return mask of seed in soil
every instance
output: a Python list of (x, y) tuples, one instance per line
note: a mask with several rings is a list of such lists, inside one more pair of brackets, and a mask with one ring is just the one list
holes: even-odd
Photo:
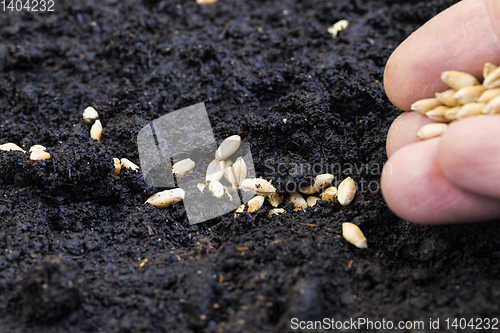
[(197, 3), (203, 5), (207, 5), (212, 4), (218, 1), (216, 0), (196, 0)]
[(238, 157), (234, 163), (232, 167), (235, 176), (236, 186), (234, 187), (239, 187), (244, 179), (246, 178), (247, 172), (247, 167), (245, 162), (243, 158), (242, 157)]
[(283, 200), (283, 196), (282, 196), (277, 193), (273, 193), (266, 198), (273, 207), (277, 207), (281, 204)]
[(248, 203), (248, 210), (247, 210), (249, 213), (258, 211), (262, 206), (265, 200), (265, 197), (261, 196), (255, 196), (255, 197), (249, 200)]
[(173, 166), (172, 169), (173, 174), (174, 174), (178, 177), (182, 177), (185, 173), (193, 169), (195, 165), (194, 161), (193, 161), (189, 158), (176, 162)]
[(304, 210), (308, 207), (307, 202), (301, 194), (297, 192), (292, 192), (294, 193), (290, 193), (289, 202), (293, 203), (295, 207), (294, 211), (300, 210)]
[(16, 151), (20, 151), (25, 152), (24, 150), (17, 145), (13, 143), (7, 143), (0, 145), (0, 150), (7, 151), (12, 151), (12, 150)]
[(329, 185), (330, 185), (334, 178), (335, 177), (331, 174), (319, 174), (321, 175), (317, 175), (314, 179), (314, 183), (312, 185), (305, 187), (300, 187), (299, 191), (305, 194), (312, 194), (317, 192)]
[(270, 218), (274, 215), (278, 215), (285, 214), (286, 212), (286, 210), (282, 208), (274, 208), (269, 211), (268, 216)]
[(321, 200), (323, 200), (329, 202), (334, 202), (337, 200), (338, 192), (337, 188), (336, 188), (333, 186), (331, 186), (321, 193)]
[(350, 177), (348, 177), (345, 179), (339, 184), (337, 194), (337, 199), (340, 204), (345, 206), (351, 203), (355, 195), (356, 191), (356, 186), (354, 180)]
[(330, 27), (328, 28), (328, 32), (332, 34), (332, 38), (336, 38), (339, 32), (347, 28), (349, 23), (348, 22), (347, 20), (341, 20), (337, 22)]
[(101, 123), (100, 120), (96, 120), (92, 126), (90, 130), (90, 137), (100, 142), (101, 142), (103, 128)]
[(126, 158), (122, 158), (120, 161), (122, 167), (127, 168), (125, 169), (130, 169), (134, 171), (138, 171), (139, 170), (139, 166), (135, 164)]
[(119, 174), (121, 170), (121, 161), (117, 158), (113, 158), (114, 165), (114, 169), (113, 174), (118, 175), (119, 175)]
[(83, 112), (83, 118), (86, 124), (92, 124), (99, 116), (97, 111), (92, 107), (87, 107)]
[(441, 135), (447, 129), (448, 125), (443, 123), (431, 123), (423, 126), (419, 129), (416, 135), (419, 138), (423, 140), (433, 138)]
[(219, 199), (223, 197), (224, 193), (224, 186), (218, 180), (214, 180), (210, 182), (208, 186), (209, 191), (211, 192), (213, 196)]
[(234, 201), (235, 199), (239, 199), (238, 193), (236, 188), (231, 186), (225, 186), (224, 184), (224, 188), (225, 192), (228, 196), (230, 200), (230, 201)]
[(260, 178), (250, 178), (252, 179), (247, 179), (243, 180), (240, 187), (245, 190), (248, 191), (252, 192), (255, 194), (263, 196), (268, 196), (274, 193), (276, 193), (276, 189), (271, 184), (271, 183), (264, 179)]
[(206, 188), (206, 184), (202, 183), (198, 183), (197, 186), (197, 188), (201, 191), (199, 192), (203, 193), (205, 188)]
[(314, 196), (309, 196), (306, 201), (308, 207), (314, 207), (312, 206), (316, 205), (317, 201), (321, 200), (323, 200), (318, 197)]
[(226, 159), (228, 158), (237, 151), (240, 145), (241, 141), (241, 137), (238, 135), (234, 135), (225, 139), (221, 144), (216, 151), (215, 155), (215, 159), (220, 160)]
[(243, 213), (245, 208), (245, 205), (244, 204), (240, 206), (235, 210), (235, 215), (234, 213), (235, 217), (236, 217), (238, 213)]
[(178, 188), (174, 188), (176, 189), (165, 190), (157, 193), (148, 198), (145, 203), (152, 205), (150, 206), (155, 206), (163, 208), (167, 207), (172, 204), (176, 203), (184, 199), (185, 194), (184, 190)]
[(44, 146), (40, 145), (35, 145), (30, 148), (30, 159), (33, 160), (45, 160), (50, 158), (51, 157), (49, 153), (46, 152), (46, 148)]
[(206, 171), (206, 181), (207, 183), (213, 181), (218, 181), (223, 177), (225, 166), (225, 162), (222, 160), (213, 159), (209, 164)]
[(366, 238), (361, 230), (358, 226), (354, 224), (349, 222), (344, 222), (346, 223), (342, 223), (342, 234), (345, 239), (350, 243), (354, 245), (359, 248), (367, 248), (367, 243)]

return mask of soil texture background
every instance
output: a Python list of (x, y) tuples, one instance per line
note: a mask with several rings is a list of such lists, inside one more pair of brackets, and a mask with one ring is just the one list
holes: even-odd
[[(131, 0), (84, 1), (54, 0), (53, 12), (0, 11), (0, 143), (13, 142), (27, 150), (34, 144), (44, 144), (53, 158), (35, 162), (22, 152), (0, 152), (0, 332), (291, 332), (291, 319), (306, 320), (365, 318), (372, 320), (425, 321), (427, 332), (429, 318), (440, 319), (441, 329), (446, 329), (445, 318), (494, 318), (500, 314), (500, 227), (497, 221), (471, 225), (419, 226), (401, 220), (387, 208), (379, 189), (380, 172), (386, 160), (385, 137), (392, 120), (400, 113), (386, 98), (382, 84), (385, 61), (402, 40), (428, 20), (455, 2), (451, 0), (373, 1), (350, 0), (326, 1), (222, 1), (202, 6), (195, 1)], [(333, 167), (337, 183), (350, 175), (358, 185), (358, 192), (350, 206), (323, 202), (305, 211), (294, 211), (291, 204), (283, 204), (287, 214), (268, 218), (269, 203), (259, 212), (234, 217), (233, 212), (200, 224), (190, 225), (182, 202), (164, 209), (144, 205), (145, 199), (160, 190), (145, 183), (140, 172), (125, 170), (114, 176), (112, 157), (125, 157), (139, 165), (136, 134), (151, 121), (170, 112), (204, 101), (217, 142), (237, 133), (250, 145), (257, 175), (272, 180), (282, 194), (319, 172), (306, 168), (295, 172), (294, 165)], [(358, 249), (341, 238), (341, 222), (353, 222), (362, 229), (368, 240), (368, 249)], [(82, 112), (88, 105), (97, 108), (104, 128), (102, 143), (89, 138), (89, 125), (82, 121)], [(350, 25), (334, 40), (326, 29), (342, 18)]]

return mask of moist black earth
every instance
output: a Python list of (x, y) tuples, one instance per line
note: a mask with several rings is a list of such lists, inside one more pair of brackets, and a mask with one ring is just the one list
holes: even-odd
[[(221, 0), (204, 6), (193, 1), (132, 0), (85, 1), (53, 1), (53, 12), (19, 10), (7, 8), (0, 10), (0, 143), (14, 142), (27, 151), (33, 144), (45, 145), (52, 158), (44, 161), (30, 161), (28, 152), (0, 152), (0, 332), (279, 332), (302, 331), (293, 327), (293, 320), (307, 321), (331, 318), (342, 322), (364, 317), (372, 321), (423, 321), (426, 326), (419, 331), (430, 331), (429, 319), (440, 320), (440, 328), (447, 331), (446, 318), (493, 319), (500, 314), (500, 246), (498, 221), (470, 225), (422, 226), (403, 221), (389, 210), (380, 192), (380, 174), (386, 159), (385, 138), (392, 120), (401, 112), (387, 100), (382, 83), (385, 63), (398, 44), (433, 16), (457, 2), (452, 0), (400, 1), (241, 1)], [(137, 134), (148, 123), (172, 111), (204, 102), (217, 141), (238, 133), (250, 146), (257, 175), (272, 181), (280, 193), (285, 194), (323, 171), (334, 173), (336, 184), (350, 175), (359, 187), (351, 205), (321, 202), (305, 211), (294, 211), (291, 204), (283, 204), (287, 214), (268, 218), (268, 202), (259, 212), (235, 216), (232, 212), (202, 223), (190, 225), (182, 202), (163, 209), (143, 204), (149, 196), (162, 189), (146, 184), (141, 173), (123, 169), (119, 175), (113, 175), (113, 157), (126, 158), (139, 165)], [(368, 249), (358, 249), (342, 238), (341, 222), (357, 223), (368, 239)], [(104, 128), (102, 143), (89, 138), (90, 125), (83, 122), (82, 112), (88, 105), (97, 108)], [(343, 18), (350, 23), (334, 40), (326, 29)]]

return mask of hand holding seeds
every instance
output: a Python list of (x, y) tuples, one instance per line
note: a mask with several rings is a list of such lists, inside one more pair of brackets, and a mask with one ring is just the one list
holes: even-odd
[[(496, 115), (497, 74), (496, 65), (500, 65), (500, 55), (497, 37), (500, 31), (500, 1), (477, 2), (465, 0), (449, 8), (432, 19), (432, 23), (423, 26), (400, 45), (389, 59), (384, 76), (384, 85), (388, 98), (398, 107), (409, 112), (405, 112), (394, 121), (387, 138), (387, 152), (389, 159), (382, 175), (382, 192), (390, 208), (402, 218), (419, 223), (449, 223), (483, 221), (500, 217), (500, 115)], [(419, 136), (430, 140), (421, 140), (414, 135), (421, 129)], [(430, 138), (445, 130), (440, 137)], [(466, 23), (468, 28), (460, 29)]]

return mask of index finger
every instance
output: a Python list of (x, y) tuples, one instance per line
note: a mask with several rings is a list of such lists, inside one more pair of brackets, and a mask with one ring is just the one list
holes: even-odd
[(434, 97), (434, 93), (446, 90), (446, 85), (440, 80), (440, 76), (443, 71), (454, 70), (467, 72), (481, 79), (484, 62), (491, 62), (499, 66), (500, 58), (500, 0), (465, 0), (458, 3), (439, 14), (425, 24), (411, 35), (396, 49), (387, 62), (384, 75), (384, 86), (388, 97), (395, 106), (406, 111), (410, 111), (410, 105), (421, 98)]

